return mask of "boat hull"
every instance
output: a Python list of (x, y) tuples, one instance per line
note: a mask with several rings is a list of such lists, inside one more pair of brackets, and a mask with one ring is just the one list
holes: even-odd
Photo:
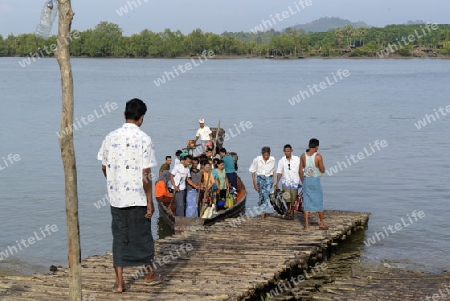
[(242, 186), (241, 190), (238, 194), (238, 202), (232, 207), (220, 212), (219, 214), (212, 218), (206, 219), (198, 217), (194, 218), (182, 217), (173, 215), (161, 202), (158, 202), (159, 215), (169, 226), (171, 228), (176, 232), (188, 230), (199, 230), (206, 226), (210, 225), (228, 218), (233, 218), (238, 216), (245, 211), (246, 207), (246, 197), (247, 195), (244, 186), (238, 176), (238, 180)]

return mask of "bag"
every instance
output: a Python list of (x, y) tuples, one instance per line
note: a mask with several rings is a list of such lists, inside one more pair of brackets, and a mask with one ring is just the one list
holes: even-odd
[(224, 201), (218, 201), (217, 204), (218, 209), (222, 209), (225, 208), (226, 204), (226, 202)]
[(213, 205), (209, 207), (207, 207), (202, 216), (202, 218), (204, 218), (208, 219), (214, 217), (217, 213), (215, 208), (215, 204), (211, 204)]
[(227, 193), (225, 205), (225, 208), (229, 208), (233, 207), (235, 203), (234, 200), (233, 195), (229, 193)]
[(286, 207), (284, 203), (283, 196), (282, 197), (283, 194), (281, 190), (279, 189), (277, 189), (269, 195), (271, 205), (272, 205), (275, 211), (281, 215), (283, 215), (287, 212)]
[(298, 197), (296, 201), (294, 206), (294, 210), (295, 210), (299, 212), (303, 212), (303, 203), (304, 199), (303, 197), (303, 193), (301, 190), (298, 194)]

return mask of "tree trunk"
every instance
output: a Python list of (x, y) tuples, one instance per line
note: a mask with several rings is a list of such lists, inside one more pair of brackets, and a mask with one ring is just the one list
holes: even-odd
[(62, 96), (61, 133), (67, 133), (59, 137), (59, 141), (64, 170), (65, 183), (66, 216), (68, 240), (69, 291), (69, 300), (74, 301), (82, 301), (81, 280), (81, 254), (79, 228), (78, 211), (77, 177), (75, 155), (73, 139), (73, 131), (68, 132), (64, 131), (73, 125), (74, 107), (73, 80), (70, 59), (70, 54), (69, 49), (71, 24), (74, 14), (72, 10), (70, 0), (58, 0), (59, 2), (58, 47), (55, 53), (60, 69), (61, 76)]

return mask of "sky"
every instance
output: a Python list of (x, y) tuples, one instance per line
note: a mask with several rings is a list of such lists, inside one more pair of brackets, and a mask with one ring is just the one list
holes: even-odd
[[(270, 21), (272, 16), (274, 21), (270, 24), (266, 22), (266, 27), (278, 30), (298, 24), (310, 22), (323, 17), (338, 17), (355, 21), (363, 21), (370, 25), (381, 27), (390, 24), (402, 24), (410, 20), (421, 20), (432, 23), (445, 24), (450, 23), (450, 0), (321, 0), (287, 0), (265, 1), (235, 0), (218, 1), (210, 0), (167, 0), (163, 1), (147, 0), (72, 0), (72, 7), (75, 14), (71, 28), (81, 31), (92, 28), (102, 21), (118, 24), (126, 36), (140, 32), (144, 29), (160, 32), (167, 28), (173, 31), (180, 30), (186, 34), (197, 28), (219, 34), (225, 31), (243, 31), (247, 32), (261, 24), (263, 20)], [(5, 37), (9, 34), (33, 33), (39, 22), (41, 11), (46, 0), (0, 0), (0, 35)], [(52, 34), (57, 33), (55, 22)]]

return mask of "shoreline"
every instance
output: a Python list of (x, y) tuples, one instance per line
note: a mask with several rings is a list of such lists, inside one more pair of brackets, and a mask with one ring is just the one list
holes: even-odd
[[(441, 54), (434, 56), (429, 55), (417, 56), (410, 56), (392, 55), (392, 54), (385, 57), (381, 58), (376, 55), (372, 56), (362, 56), (352, 57), (348, 55), (336, 56), (322, 56), (318, 55), (314, 56), (305, 56), (299, 59), (297, 56), (283, 57), (285, 56), (275, 57), (252, 56), (244, 55), (215, 55), (212, 57), (208, 57), (204, 60), (233, 60), (237, 59), (268, 60), (284, 61), (295, 60), (301, 60), (322, 59), (326, 60), (337, 59), (359, 60), (364, 59), (391, 60), (405, 60), (422, 59), (445, 60), (450, 59), (450, 55), (441, 55)], [(162, 59), (179, 60), (188, 60), (200, 58), (205, 58), (204, 56), (199, 55), (197, 56), (179, 56), (171, 58), (169, 57), (101, 57), (79, 56), (71, 56), (71, 59), (81, 59), (79, 58), (88, 59), (154, 59), (158, 60)], [(28, 58), (31, 56), (4, 56), (0, 58)], [(46, 56), (38, 59), (47, 58), (54, 58), (54, 56)]]

